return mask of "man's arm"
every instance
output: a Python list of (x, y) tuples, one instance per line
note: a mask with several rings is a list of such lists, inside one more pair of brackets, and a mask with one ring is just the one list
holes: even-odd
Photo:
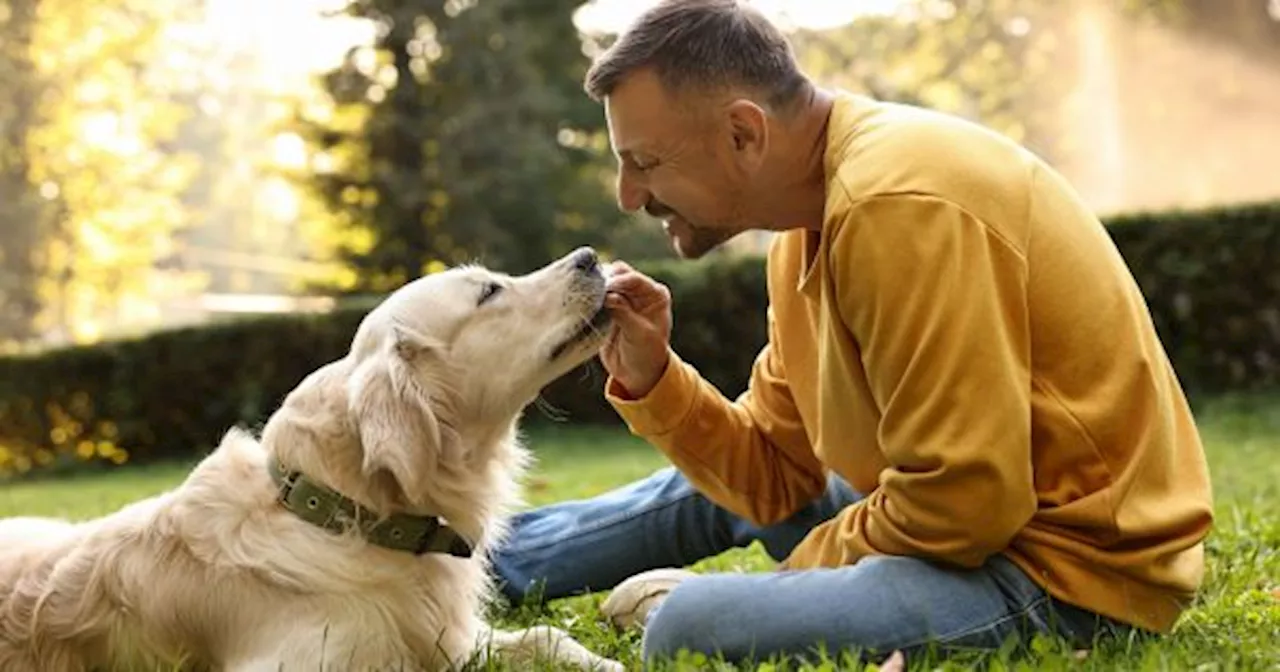
[(1026, 260), (1016, 245), (955, 204), (921, 194), (877, 197), (857, 204), (831, 243), (833, 281), (841, 315), (861, 348), (872, 395), (882, 412), (879, 430), (881, 449), (891, 466), (881, 474), (879, 487), (863, 500), (813, 531), (793, 553), (790, 568), (843, 565), (874, 554), (928, 557), (972, 568), (1003, 548), (1037, 508), (1031, 466), (1030, 405), (1030, 345)]
[[(604, 352), (606, 366), (614, 365), (605, 389), (607, 398), (634, 433), (662, 450), (698, 490), (721, 506), (760, 525), (780, 521), (802, 507), (825, 490), (825, 470), (815, 456), (791, 396), (782, 363), (767, 343), (754, 363), (747, 391), (731, 402), (671, 349), (664, 336), (662, 345), (665, 355), (656, 384), (633, 396), (612, 372), (625, 369), (617, 357)], [(633, 328), (634, 333), (645, 332), (632, 326), (625, 315), (619, 317), (619, 329)], [(772, 310), (768, 315), (770, 343), (775, 339)]]

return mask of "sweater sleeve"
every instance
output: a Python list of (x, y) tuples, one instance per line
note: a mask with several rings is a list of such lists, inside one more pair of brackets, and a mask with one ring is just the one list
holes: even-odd
[[(766, 344), (755, 360), (746, 392), (731, 401), (670, 349), (666, 370), (655, 388), (642, 399), (627, 399), (611, 377), (606, 384), (606, 397), (634, 433), (660, 449), (700, 492), (721, 506), (761, 526), (783, 520), (823, 492), (827, 474), (814, 453), (790, 392), (783, 367), (770, 344)], [(772, 309), (768, 314), (769, 342), (775, 341), (776, 329)]]
[(1014, 244), (965, 210), (943, 199), (914, 194), (877, 197), (855, 204), (830, 241), (831, 281), (839, 315), (859, 345), (873, 399), (881, 412), (877, 437), (888, 464), (874, 492), (809, 533), (787, 561), (789, 568), (846, 565), (868, 555), (917, 556), (974, 568), (1004, 547), (1033, 514), (1036, 506), (1031, 465), (1030, 406), (1030, 342), (1025, 258)]

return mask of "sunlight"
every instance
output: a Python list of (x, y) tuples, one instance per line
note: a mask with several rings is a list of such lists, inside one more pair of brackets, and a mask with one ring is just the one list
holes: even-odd
[[(337, 66), (348, 48), (373, 41), (376, 30), (369, 22), (344, 16), (328, 17), (323, 14), (339, 10), (347, 0), (274, 0), (270, 3), (260, 3), (253, 0), (208, 0), (205, 27), (224, 48), (248, 50), (261, 58), (271, 77), (302, 77)], [(902, 9), (909, 0), (858, 0), (850, 2), (834, 2), (830, 0), (750, 0), (753, 4), (785, 29), (827, 29), (844, 25), (861, 16), (890, 14)], [(574, 13), (574, 24), (586, 33), (618, 32), (657, 0), (590, 0)]]
[(117, 137), (120, 129), (119, 116), (113, 112), (99, 112), (85, 115), (80, 122), (80, 136), (87, 144), (97, 147), (106, 147)]
[(84, 115), (79, 124), (79, 136), (86, 146), (108, 151), (123, 157), (139, 155), (143, 150), (143, 140), (135, 133), (128, 132), (124, 121), (119, 114), (111, 111), (101, 111)]
[(274, 176), (266, 179), (259, 189), (258, 197), (268, 216), (277, 222), (292, 222), (300, 215), (301, 205), (298, 192), (294, 187), (282, 178)]
[(307, 165), (309, 154), (305, 141), (297, 133), (288, 132), (275, 135), (272, 141), (272, 158), (275, 165), (291, 169), (304, 169)]
[(328, 17), (323, 14), (339, 10), (348, 3), (344, 0), (275, 0), (265, 3), (254, 0), (207, 0), (206, 26), (222, 46), (231, 49), (242, 49), (259, 56), (268, 77), (302, 77), (338, 66), (345, 52), (350, 46), (371, 42), (375, 28), (368, 22), (344, 16)]

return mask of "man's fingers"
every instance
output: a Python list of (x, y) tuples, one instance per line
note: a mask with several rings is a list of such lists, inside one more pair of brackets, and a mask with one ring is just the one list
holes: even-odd
[(615, 295), (616, 299), (611, 307), (608, 296), (605, 304), (611, 309), (611, 317), (616, 327), (623, 331), (636, 332), (634, 331), (647, 326), (648, 320), (640, 315), (626, 299)]
[(643, 343), (659, 337), (658, 332), (651, 318), (636, 310), (624, 300), (620, 300), (616, 307), (611, 309), (612, 327), (609, 342), (610, 347), (619, 347), (625, 343), (634, 344)]
[(641, 309), (656, 302), (670, 301), (670, 293), (668, 288), (641, 275), (628, 273), (611, 278), (607, 286), (607, 292), (624, 295), (634, 308)]
[(614, 275), (608, 278), (605, 285), (611, 290), (619, 290), (628, 289), (633, 290), (651, 287), (655, 283), (643, 275), (633, 271), (626, 271)]
[(604, 304), (605, 308), (614, 311), (625, 309), (634, 310), (634, 306), (631, 303), (630, 299), (623, 293), (611, 290), (606, 293)]
[(661, 285), (657, 281), (641, 272), (623, 264), (624, 265), (614, 267), (606, 278), (606, 283), (611, 287), (619, 283), (626, 284), (635, 284), (653, 286), (657, 286)]
[(625, 272), (635, 272), (635, 269), (625, 262), (620, 260), (614, 260), (607, 266), (608, 275), (616, 275)]

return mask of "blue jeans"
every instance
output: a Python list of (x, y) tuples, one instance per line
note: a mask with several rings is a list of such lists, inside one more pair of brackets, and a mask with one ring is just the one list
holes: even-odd
[[(1034, 633), (1049, 633), (1087, 647), (1099, 636), (1127, 631), (1127, 626), (1053, 599), (1009, 560), (997, 555), (977, 570), (965, 570), (906, 557), (872, 557), (842, 568), (743, 574), (739, 573), (707, 574), (682, 582), (650, 616), (644, 636), (644, 658), (669, 657), (684, 649), (737, 662), (813, 654), (821, 647), (833, 655), (852, 650), (911, 653), (921, 648), (998, 648), (1010, 637), (1028, 641)], [(504, 595), (517, 604), (531, 597), (550, 599), (609, 589), (638, 572), (663, 567), (682, 567), (758, 540), (772, 558), (780, 562), (815, 526), (861, 498), (845, 481), (833, 477), (823, 495), (782, 523), (760, 528), (707, 500), (676, 469), (666, 468), (645, 479), (588, 500), (558, 503), (516, 515), (508, 542), (494, 551), (494, 564)]]

